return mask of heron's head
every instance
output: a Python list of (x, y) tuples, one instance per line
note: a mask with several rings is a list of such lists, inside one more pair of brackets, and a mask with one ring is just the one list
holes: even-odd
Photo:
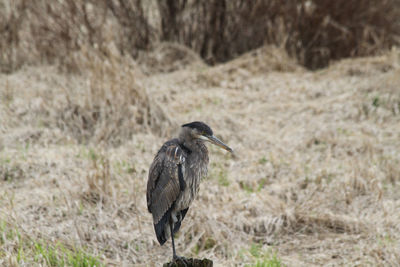
[(202, 122), (196, 121), (194, 122), (193, 122), (182, 125), (182, 131), (183, 135), (187, 136), (188, 134), (191, 139), (197, 139), (199, 140), (211, 142), (211, 143), (220, 147), (232, 153), (234, 151), (215, 136), (214, 135), (212, 130), (209, 126)]

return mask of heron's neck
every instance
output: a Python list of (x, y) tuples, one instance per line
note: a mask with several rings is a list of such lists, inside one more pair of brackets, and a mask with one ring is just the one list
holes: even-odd
[(188, 150), (191, 152), (197, 152), (201, 153), (204, 149), (202, 148), (205, 146), (202, 140), (193, 138), (189, 129), (185, 128), (182, 128), (178, 138), (179, 142), (183, 148)]
[(201, 150), (202, 146), (204, 146), (203, 142), (201, 140), (191, 139), (180, 139), (180, 144), (185, 150), (189, 150), (185, 152), (196, 152), (200, 150)]
[(180, 147), (186, 152), (184, 153), (191, 154), (192, 150), (190, 149), (182, 143), (180, 143)]

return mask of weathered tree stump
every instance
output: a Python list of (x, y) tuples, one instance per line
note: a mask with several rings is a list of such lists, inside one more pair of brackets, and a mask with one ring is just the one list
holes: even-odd
[(190, 259), (181, 257), (184, 262), (184, 264), (181, 260), (177, 260), (175, 263), (174, 261), (166, 263), (163, 264), (163, 267), (212, 267), (213, 265), (213, 261), (209, 259), (203, 258), (205, 259), (198, 259), (190, 258)]

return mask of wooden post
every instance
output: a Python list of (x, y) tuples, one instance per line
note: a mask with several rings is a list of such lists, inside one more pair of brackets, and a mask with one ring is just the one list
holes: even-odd
[(212, 267), (214, 262), (209, 259), (203, 258), (205, 259), (197, 259), (189, 258), (191, 259), (183, 258), (181, 259), (185, 262), (183, 263), (182, 261), (178, 260), (175, 262), (171, 262), (165, 263), (164, 262), (163, 267)]

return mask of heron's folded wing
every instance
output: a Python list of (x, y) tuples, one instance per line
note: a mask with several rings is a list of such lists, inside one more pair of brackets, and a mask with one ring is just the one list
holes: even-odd
[(153, 162), (150, 168), (147, 195), (147, 203), (149, 211), (153, 214), (153, 219), (155, 224), (158, 223), (163, 216), (173, 204), (179, 196), (181, 189), (179, 178), (179, 165), (185, 161), (185, 154), (178, 144), (172, 144), (167, 146), (158, 153)]

